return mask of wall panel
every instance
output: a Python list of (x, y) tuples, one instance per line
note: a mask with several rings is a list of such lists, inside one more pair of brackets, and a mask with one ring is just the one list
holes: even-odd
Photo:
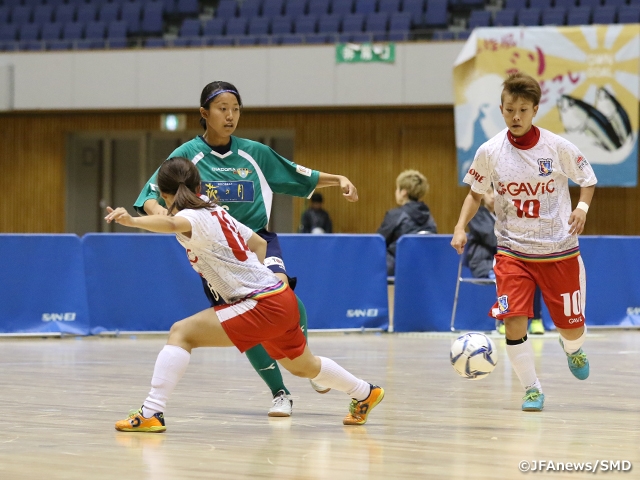
[[(295, 160), (305, 166), (327, 172), (345, 174), (358, 188), (360, 201), (354, 204), (346, 203), (337, 188), (323, 189), (326, 207), (333, 219), (336, 233), (368, 233), (377, 230), (386, 211), (394, 207), (395, 177), (405, 168), (418, 168), (429, 178), (431, 190), (426, 199), (433, 212), (440, 233), (451, 233), (467, 189), (457, 186), (453, 118), (452, 107), (443, 108), (292, 110), (245, 110), (239, 126), (244, 129), (268, 129), (291, 130), (295, 135)], [(68, 113), (51, 114), (33, 113), (0, 113), (0, 187), (6, 198), (0, 204), (0, 232), (57, 233), (64, 231), (65, 165), (65, 139), (67, 133), (81, 131), (158, 131), (160, 115), (155, 112)], [(604, 188), (597, 190), (585, 233), (596, 234), (640, 235), (640, 188)], [(305, 199), (295, 199), (293, 224), (297, 225), (306, 203)], [(188, 115), (187, 129), (199, 130), (198, 115), (192, 111)], [(576, 203), (578, 191), (571, 192)]]

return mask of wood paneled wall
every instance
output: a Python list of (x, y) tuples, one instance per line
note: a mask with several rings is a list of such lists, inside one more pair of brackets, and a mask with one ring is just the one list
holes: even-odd
[[(411, 168), (422, 171), (428, 177), (431, 188), (425, 199), (432, 211), (440, 233), (451, 233), (468, 188), (457, 186), (453, 115), (452, 107), (424, 109), (278, 110), (244, 110), (239, 127), (246, 129), (289, 129), (295, 132), (295, 162), (325, 172), (347, 175), (358, 188), (360, 201), (353, 204), (345, 202), (337, 188), (324, 189), (325, 207), (331, 215), (337, 233), (368, 233), (376, 231), (386, 211), (395, 207), (394, 193), (396, 176), (404, 169)], [(0, 204), (0, 233), (58, 233), (64, 231), (65, 191), (65, 142), (67, 133), (81, 131), (154, 131), (159, 129), (159, 114), (155, 112), (12, 113), (0, 115), (0, 185), (5, 199)], [(640, 188), (599, 188), (596, 192), (585, 234), (640, 235)], [(188, 129), (199, 129), (197, 112), (183, 112), (188, 114)], [(294, 225), (305, 207), (305, 199), (295, 199)], [(575, 204), (578, 191), (572, 191)]]

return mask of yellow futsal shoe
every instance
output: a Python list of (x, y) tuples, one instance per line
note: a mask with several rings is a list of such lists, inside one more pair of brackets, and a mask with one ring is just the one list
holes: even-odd
[(131, 411), (128, 418), (115, 423), (115, 429), (119, 431), (128, 432), (143, 432), (160, 433), (166, 431), (163, 413), (161, 412), (155, 413), (152, 417), (147, 418), (142, 415), (142, 408)]
[(359, 401), (353, 398), (349, 408), (349, 413), (343, 420), (343, 425), (362, 425), (366, 423), (368, 416), (372, 409), (380, 403), (384, 397), (384, 389), (378, 386), (372, 385), (370, 384), (371, 389), (370, 394), (365, 400)]
[(545, 333), (545, 329), (543, 324), (542, 319), (532, 319), (530, 323), (528, 331), (531, 334), (537, 335)]

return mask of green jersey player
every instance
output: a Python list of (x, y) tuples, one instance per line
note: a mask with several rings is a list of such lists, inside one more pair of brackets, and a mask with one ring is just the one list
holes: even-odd
[[(249, 227), (267, 241), (267, 252), (264, 264), (283, 281), (289, 283), (277, 235), (267, 230), (274, 192), (307, 198), (317, 188), (339, 185), (346, 200), (352, 202), (358, 201), (357, 189), (346, 177), (315, 171), (289, 161), (261, 143), (232, 136), (238, 124), (242, 105), (240, 94), (235, 86), (229, 83), (217, 81), (209, 84), (202, 91), (200, 101), (201, 126), (205, 129), (204, 134), (178, 147), (168, 158), (181, 157), (190, 159), (197, 167), (201, 176), (201, 193), (216, 201), (235, 218)], [(259, 345), (245, 352), (253, 367), (268, 385), (274, 397), (269, 416), (290, 416), (293, 402), (289, 397), (290, 393), (284, 384), (278, 365), (266, 352), (263, 346)], [(139, 214), (166, 215), (166, 209), (157, 187), (157, 170), (144, 187), (134, 205)], [(203, 278), (204, 290), (212, 306), (225, 303)], [(303, 303), (298, 299), (301, 326), (306, 336), (306, 312)], [(330, 390), (312, 382), (312, 387), (321, 394)]]

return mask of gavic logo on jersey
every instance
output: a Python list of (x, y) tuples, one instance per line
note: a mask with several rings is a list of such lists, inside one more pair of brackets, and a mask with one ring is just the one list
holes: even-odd
[(555, 190), (555, 181), (552, 179), (547, 182), (539, 182), (532, 184), (527, 182), (519, 183), (513, 182), (506, 185), (506, 187), (499, 181), (496, 191), (499, 195), (503, 195), (508, 192), (512, 196), (516, 196), (525, 193), (526, 195), (533, 196), (549, 193), (553, 193)]
[(470, 169), (468, 172), (469, 174), (473, 176), (478, 183), (482, 183), (485, 177), (480, 175), (475, 169)]
[(539, 170), (539, 175), (542, 176), (549, 176), (553, 172), (552, 167), (552, 163), (553, 163), (552, 159), (548, 159), (543, 158), (539, 159), (538, 158)]

